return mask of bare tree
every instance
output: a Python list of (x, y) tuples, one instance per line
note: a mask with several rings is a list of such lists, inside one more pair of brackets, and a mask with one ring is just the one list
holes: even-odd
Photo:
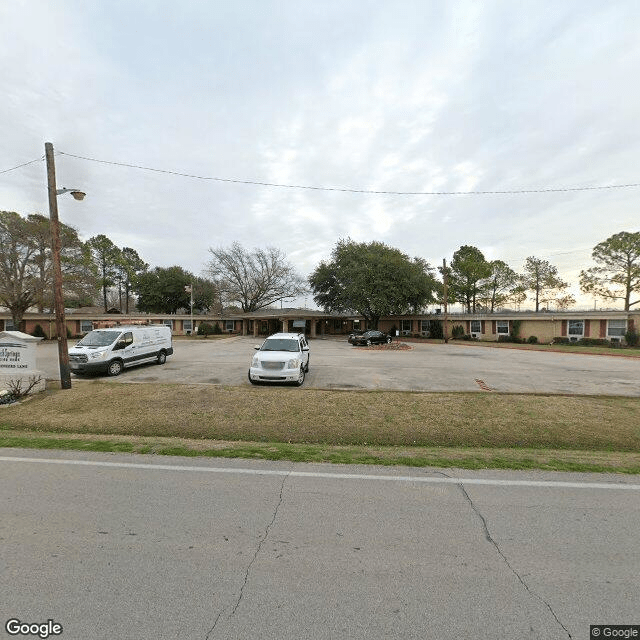
[(213, 256), (207, 267), (207, 271), (217, 282), (221, 292), (229, 303), (238, 303), (244, 312), (255, 311), (285, 299), (298, 297), (309, 292), (302, 277), (297, 274), (293, 266), (287, 262), (285, 254), (273, 246), (262, 249), (255, 248), (250, 252), (236, 241), (228, 248), (208, 249)]

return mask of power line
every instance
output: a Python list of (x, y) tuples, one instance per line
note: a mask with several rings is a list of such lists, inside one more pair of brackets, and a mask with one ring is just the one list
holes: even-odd
[(204, 176), (176, 171), (143, 166), (134, 164), (103, 160), (58, 151), (58, 155), (64, 155), (82, 160), (104, 164), (124, 167), (201, 180), (229, 183), (316, 191), (387, 195), (427, 196), (448, 195), (498, 195), (573, 192), (605, 190), (640, 187), (640, 183), (633, 183), (613, 185), (582, 187), (568, 187), (535, 189), (456, 191), (409, 191), (375, 190), (352, 188), (314, 186), (277, 183), (240, 179), (225, 178), (210, 176)]
[(22, 167), (30, 165), (34, 163), (43, 161), (45, 156), (41, 156), (41, 157), (25, 163), (16, 166), (5, 170), (0, 171), (0, 174), (4, 174), (13, 171)]

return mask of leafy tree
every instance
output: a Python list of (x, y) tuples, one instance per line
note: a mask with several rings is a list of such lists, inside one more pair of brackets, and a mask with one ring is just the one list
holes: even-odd
[(489, 262), (491, 271), (489, 276), (482, 282), (480, 292), (480, 299), (490, 311), (492, 314), (495, 309), (503, 306), (510, 296), (519, 285), (519, 277), (514, 270), (509, 267), (504, 261), (498, 260)]
[(331, 262), (321, 262), (308, 279), (316, 302), (328, 312), (353, 312), (364, 316), (370, 326), (377, 327), (380, 317), (393, 314), (403, 314), (434, 301), (437, 284), (428, 263), (421, 259), (412, 260), (400, 251), (379, 242), (359, 243), (348, 239), (339, 240), (332, 252)]
[(624, 301), (624, 310), (627, 311), (633, 306), (640, 302), (640, 297), (632, 302), (631, 297), (633, 293), (640, 293), (640, 232), (620, 232), (595, 246), (591, 255), (598, 265), (580, 272), (580, 284), (582, 292), (589, 293), (602, 298), (615, 300), (620, 299)]
[(244, 312), (256, 311), (279, 301), (304, 295), (308, 290), (303, 280), (295, 271), (294, 267), (287, 262), (284, 254), (279, 249), (273, 248), (247, 250), (235, 241), (229, 248), (209, 249), (213, 259), (208, 264), (208, 272), (216, 281), (220, 290), (228, 302), (237, 302)]
[(137, 309), (141, 311), (155, 313), (176, 313), (179, 308), (189, 309), (191, 297), (187, 287), (193, 284), (194, 290), (194, 309), (206, 311), (213, 305), (217, 291), (211, 281), (198, 277), (178, 266), (166, 268), (158, 267), (139, 274), (135, 281), (134, 290), (138, 297)]
[[(60, 257), (64, 292), (66, 297), (65, 304), (75, 301), (88, 301), (94, 296), (96, 285), (96, 275), (88, 246), (81, 241), (76, 230), (60, 222), (60, 234), (61, 248)], [(50, 219), (40, 214), (32, 214), (27, 217), (28, 230), (35, 246), (33, 257), (34, 301), (39, 312), (43, 311), (45, 306), (53, 308), (53, 267)]]
[(20, 327), (25, 311), (35, 302), (35, 283), (33, 277), (33, 258), (36, 251), (36, 246), (30, 233), (28, 222), (15, 212), (0, 211), (0, 301), (11, 311), (14, 327)]
[(147, 270), (149, 266), (146, 262), (144, 262), (135, 249), (128, 247), (123, 247), (120, 255), (120, 259), (116, 267), (117, 273), (116, 278), (118, 283), (120, 312), (122, 309), (122, 296), (124, 292), (125, 304), (125, 312), (129, 314), (129, 303), (131, 290), (136, 277), (138, 274)]
[[(49, 219), (39, 214), (30, 215), (25, 218), (14, 212), (0, 212), (0, 302), (9, 309), (16, 327), (21, 325), (24, 314), (30, 307), (35, 306), (41, 311), (47, 306), (53, 306), (53, 275), (50, 227)], [(60, 223), (61, 249), (61, 264), (64, 293), (72, 300), (84, 299), (93, 294), (95, 280), (86, 246), (78, 239), (77, 232), (72, 228)]]
[(481, 294), (481, 282), (490, 276), (492, 271), (491, 266), (480, 250), (472, 246), (464, 245), (455, 252), (450, 266), (449, 277), (450, 296), (454, 300), (464, 305), (468, 312), (475, 312), (477, 301)]
[(93, 261), (98, 274), (98, 280), (102, 290), (103, 303), (105, 314), (108, 309), (107, 290), (115, 284), (118, 273), (118, 269), (121, 262), (121, 251), (109, 238), (104, 235), (100, 234), (89, 239), (87, 243), (90, 249)]
[(564, 291), (569, 285), (559, 277), (557, 267), (544, 260), (534, 257), (528, 257), (525, 262), (524, 271), (522, 278), (522, 283), (525, 287), (525, 291), (532, 291), (535, 295), (536, 312), (539, 311), (540, 302), (550, 301), (556, 295)]

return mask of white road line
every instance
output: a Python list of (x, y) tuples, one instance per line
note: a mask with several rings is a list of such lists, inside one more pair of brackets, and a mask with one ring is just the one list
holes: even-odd
[(5, 456), (0, 456), (0, 462), (16, 462), (130, 469), (141, 469), (151, 471), (171, 471), (221, 473), (245, 475), (286, 476), (292, 477), (382, 481), (393, 482), (410, 482), (428, 484), (455, 484), (497, 486), (581, 489), (605, 489), (640, 490), (640, 484), (617, 482), (610, 483), (521, 480), (510, 480), (471, 478), (457, 478), (425, 476), (405, 476), (340, 473), (306, 472), (298, 471), (214, 467), (114, 462), (83, 460), (32, 458)]

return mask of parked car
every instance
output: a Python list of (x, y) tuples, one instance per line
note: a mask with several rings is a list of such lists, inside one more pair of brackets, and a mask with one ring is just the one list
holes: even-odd
[(73, 347), (69, 351), (69, 363), (71, 371), (77, 375), (98, 372), (106, 373), (111, 376), (118, 376), (124, 368), (154, 361), (161, 365), (165, 363), (167, 356), (173, 354), (171, 328), (165, 325), (136, 325), (132, 326), (121, 326), (108, 329), (94, 329), (86, 335)]
[(357, 337), (362, 335), (365, 331), (357, 330), (353, 330), (349, 335), (347, 341), (352, 344), (353, 344), (353, 340)]
[(369, 346), (372, 344), (376, 344), (391, 343), (392, 337), (389, 335), (377, 330), (371, 330), (365, 332), (361, 335), (354, 337), (351, 343), (355, 346), (358, 345), (364, 345)]
[(248, 375), (249, 382), (254, 385), (263, 382), (290, 382), (300, 387), (304, 382), (305, 375), (309, 370), (309, 347), (304, 334), (288, 333), (277, 333), (268, 337), (261, 346), (256, 346), (257, 353), (252, 360)]

